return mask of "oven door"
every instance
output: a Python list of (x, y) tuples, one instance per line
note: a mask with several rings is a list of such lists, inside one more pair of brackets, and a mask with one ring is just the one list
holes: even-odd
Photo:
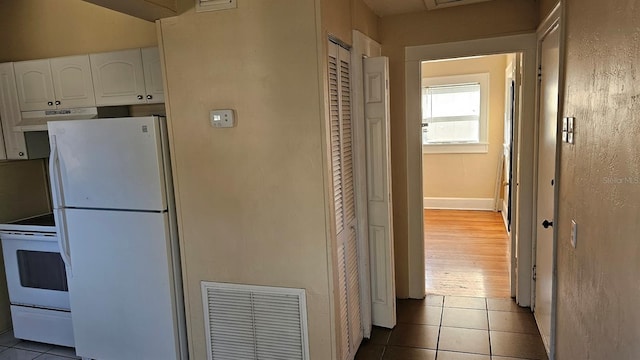
[(69, 304), (68, 281), (64, 264), (59, 252), (56, 234), (48, 233), (34, 233), (0, 232), (10, 301), (14, 305), (22, 305), (53, 309), (70, 310)]

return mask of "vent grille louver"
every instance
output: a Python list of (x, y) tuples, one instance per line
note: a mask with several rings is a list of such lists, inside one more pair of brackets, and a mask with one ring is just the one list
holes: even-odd
[(196, 12), (210, 11), (230, 9), (237, 8), (237, 0), (196, 0)]
[(306, 301), (304, 289), (279, 288), (222, 283), (202, 282), (202, 290), (205, 320), (207, 331), (208, 360), (309, 360), (306, 314)]

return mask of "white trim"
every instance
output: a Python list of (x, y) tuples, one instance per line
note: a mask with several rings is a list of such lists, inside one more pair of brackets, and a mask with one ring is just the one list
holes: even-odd
[(501, 209), (500, 209), (505, 227), (505, 230), (508, 232), (506, 233), (510, 233), (508, 225), (507, 212), (505, 211), (504, 210), (508, 208), (508, 199), (504, 198), (501, 204)]
[(422, 191), (422, 167), (421, 134), (419, 130), (421, 122), (421, 61), (485, 55), (511, 53), (522, 53), (523, 59), (522, 99), (519, 110), (520, 114), (514, 126), (514, 152), (513, 167), (520, 172), (514, 174), (514, 183), (519, 184), (513, 187), (512, 206), (513, 215), (512, 220), (512, 240), (518, 236), (518, 267), (517, 271), (518, 285), (516, 292), (516, 301), (522, 306), (529, 306), (531, 299), (531, 251), (531, 239), (533, 192), (534, 146), (535, 141), (534, 124), (536, 69), (536, 33), (523, 34), (440, 44), (405, 47), (405, 93), (407, 184), (408, 247), (407, 251), (409, 271), (409, 297), (414, 298), (421, 298), (425, 296), (424, 266), (423, 216)]
[(455, 154), (476, 153), (488, 153), (489, 145), (488, 143), (432, 143), (430, 144), (422, 144), (422, 150), (423, 154), (434, 154), (451, 153)]
[(495, 202), (493, 198), (459, 198), (437, 197), (423, 197), (423, 203), (424, 209), (435, 209), (458, 210), (467, 210), (490, 211), (494, 211), (494, 206)]

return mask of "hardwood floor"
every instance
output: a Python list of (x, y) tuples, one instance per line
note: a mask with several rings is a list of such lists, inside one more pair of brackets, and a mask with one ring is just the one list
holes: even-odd
[(510, 298), (509, 262), (509, 241), (500, 212), (479, 211), (424, 210), (424, 217), (426, 273), (426, 288), (428, 294), (501, 298)]

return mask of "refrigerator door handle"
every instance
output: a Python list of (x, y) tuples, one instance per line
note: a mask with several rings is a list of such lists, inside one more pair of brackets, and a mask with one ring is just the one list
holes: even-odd
[(61, 176), (59, 169), (59, 154), (55, 135), (51, 135), (50, 140), (51, 152), (49, 160), (49, 171), (51, 179), (52, 199), (54, 210), (54, 217), (56, 225), (58, 245), (60, 250), (60, 254), (67, 270), (67, 275), (71, 278), (71, 263), (69, 249), (68, 239), (66, 235), (66, 221), (62, 204), (62, 194), (60, 190)]

